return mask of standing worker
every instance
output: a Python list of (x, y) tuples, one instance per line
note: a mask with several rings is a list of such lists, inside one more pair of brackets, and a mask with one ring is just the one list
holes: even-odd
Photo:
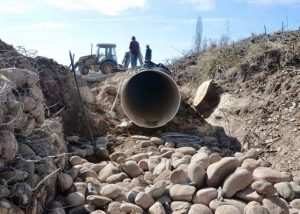
[(150, 45), (146, 45), (145, 61), (145, 62), (150, 61), (151, 61), (152, 57), (152, 51), (149, 46)]
[(133, 68), (137, 66), (137, 61), (140, 51), (139, 43), (136, 40), (135, 35), (134, 37), (133, 35), (132, 40), (130, 43), (129, 50), (130, 48), (131, 57), (130, 55), (131, 61), (131, 67)]
[(129, 51), (125, 52), (125, 53), (122, 63), (123, 64), (125, 68), (128, 68), (130, 60), (130, 53), (131, 55), (130, 51)]

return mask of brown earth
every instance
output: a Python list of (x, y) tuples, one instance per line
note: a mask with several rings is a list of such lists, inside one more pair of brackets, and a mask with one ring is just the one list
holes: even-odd
[(194, 91), (201, 82), (208, 79), (212, 79), (222, 87), (225, 92), (222, 97), (219, 107), (216, 110), (206, 121), (212, 125), (223, 126), (228, 135), (237, 137), (245, 150), (252, 148), (257, 148), (262, 150), (265, 158), (272, 163), (275, 168), (282, 170), (289, 171), (296, 175), (300, 174), (300, 165), (298, 161), (300, 152), (300, 106), (299, 108), (300, 101), (299, 97), (300, 89), (300, 31), (293, 32), (276, 33), (272, 35), (262, 36), (257, 36), (223, 47), (214, 48), (197, 56), (193, 56), (182, 59), (177, 63), (172, 66), (174, 70), (180, 85), (185, 85), (188, 83)]

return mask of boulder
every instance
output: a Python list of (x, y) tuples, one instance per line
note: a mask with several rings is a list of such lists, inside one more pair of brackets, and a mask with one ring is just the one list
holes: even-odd
[(188, 213), (189, 214), (213, 214), (213, 213), (210, 209), (210, 208), (202, 204), (195, 204), (193, 205), (192, 205)]
[(68, 212), (68, 214), (89, 214), (94, 211), (95, 207), (93, 205), (87, 204), (83, 204), (85, 205), (80, 205), (70, 209)]
[(131, 178), (133, 178), (137, 177), (141, 175), (143, 175), (144, 172), (143, 171), (138, 165), (135, 161), (126, 161), (122, 166), (123, 171)]
[(182, 170), (175, 169), (177, 170), (172, 171), (170, 175), (170, 182), (173, 184), (184, 184), (189, 182), (191, 180), (188, 177), (186, 172), (184, 171), (186, 170), (180, 169)]
[(73, 206), (80, 205), (84, 203), (85, 201), (85, 197), (82, 193), (78, 192), (72, 192), (74, 193), (70, 193), (66, 198), (66, 203), (67, 201), (68, 205)]
[(106, 165), (99, 173), (98, 179), (102, 182), (106, 182), (106, 179), (110, 176), (114, 174), (117, 174), (121, 171), (117, 168), (119, 167), (114, 166), (114, 165), (110, 163)]
[(140, 194), (139, 192), (135, 198), (135, 204), (143, 208), (143, 209), (147, 209), (154, 204), (154, 201), (152, 197), (148, 194), (144, 192), (140, 192)]
[(197, 152), (196, 151), (193, 147), (180, 147), (182, 148), (177, 148), (176, 147), (175, 152), (183, 153), (181, 154), (188, 155), (193, 155)]
[(101, 192), (100, 192), (102, 196), (112, 199), (114, 199), (118, 197), (122, 192), (122, 189), (116, 185), (114, 184), (109, 184), (107, 185), (103, 187), (102, 186)]
[(92, 164), (90, 167), (90, 169), (96, 172), (97, 173), (99, 173), (108, 163), (105, 161), (103, 161), (97, 164)]
[(226, 157), (221, 160), (217, 162), (210, 165), (209, 166), (207, 169), (207, 185), (210, 187), (217, 187), (223, 182), (226, 177), (227, 176), (233, 172), (238, 166), (239, 162), (238, 162), (237, 158), (233, 157)]
[(130, 203), (122, 203), (120, 207), (120, 211), (126, 213), (142, 214), (143, 213), (143, 209), (137, 205)]
[(123, 212), (124, 213), (120, 213), (120, 209), (121, 203), (117, 201), (112, 201), (114, 202), (109, 203), (106, 208), (106, 210), (105, 210), (107, 214), (120, 214), (118, 213), (122, 214), (126, 214)]
[(150, 140), (150, 142), (154, 144), (160, 146), (158, 145), (163, 145), (164, 144), (164, 140), (162, 138), (156, 137), (151, 137)]
[(88, 197), (87, 195), (86, 201), (90, 204), (94, 206), (96, 207), (94, 208), (100, 209), (106, 205), (112, 202), (113, 201), (109, 198), (103, 196), (93, 195), (89, 195)]
[(232, 205), (222, 205), (220, 206), (216, 209), (215, 214), (242, 214), (242, 212), (236, 207)]
[(234, 195), (239, 191), (244, 189), (250, 185), (252, 181), (253, 177), (251, 172), (245, 169), (242, 169), (238, 170), (229, 176), (225, 181), (223, 185), (223, 190), (224, 196), (230, 198)]
[(122, 182), (124, 179), (128, 178), (127, 174), (126, 174), (123, 172), (109, 176), (106, 180), (107, 183), (112, 183), (110, 184)]
[(269, 195), (273, 195), (278, 192), (277, 191), (276, 189), (272, 184), (272, 183), (265, 181), (256, 181), (252, 183), (251, 188), (255, 190), (257, 193), (269, 196)]
[(292, 208), (299, 209), (300, 211), (300, 199), (293, 199), (295, 200), (291, 201), (290, 205)]
[(0, 167), (2, 167), (9, 161), (13, 160), (18, 150), (18, 144), (16, 139), (14, 135), (10, 131), (6, 130), (0, 130)]
[(270, 214), (267, 208), (263, 207), (264, 206), (255, 205), (254, 206), (246, 207), (244, 211), (244, 214)]
[(164, 171), (159, 175), (155, 178), (153, 183), (157, 183), (158, 181), (165, 180), (169, 180), (170, 179), (171, 171), (170, 170), (166, 170)]
[(209, 160), (209, 164), (212, 164), (221, 160), (223, 158), (217, 153), (212, 153), (211, 155), (210, 153)]
[(181, 201), (174, 201), (172, 202), (170, 207), (172, 212), (178, 214), (187, 214), (191, 206), (191, 204), (187, 202)]
[(75, 192), (78, 192), (84, 195), (86, 194), (86, 192), (87, 184), (84, 182), (74, 182)]
[(212, 211), (216, 211), (216, 210), (219, 206), (226, 205), (232, 205), (236, 207), (241, 211), (239, 212), (243, 212), (244, 209), (247, 204), (244, 202), (239, 200), (233, 199), (227, 199), (221, 200), (215, 199), (210, 202), (209, 206)]
[(264, 165), (262, 160), (257, 160), (250, 158), (245, 160), (244, 160), (241, 166), (241, 168), (247, 169), (248, 170), (252, 172), (258, 167), (262, 166)]
[(195, 154), (194, 154), (191, 160), (191, 163), (196, 163), (201, 166), (206, 170), (208, 167), (210, 163), (209, 156), (207, 153), (203, 152), (199, 152)]
[(261, 203), (263, 199), (256, 191), (251, 188), (247, 188), (239, 192), (234, 196), (239, 199), (247, 202), (256, 201)]
[(153, 204), (149, 209), (149, 211), (148, 209), (149, 214), (166, 214), (165, 210), (163, 206), (160, 202), (157, 202)]
[(84, 164), (82, 163), (84, 162), (82, 158), (78, 156), (73, 156), (70, 158), (70, 162), (72, 166)]
[(253, 176), (254, 180), (264, 180), (273, 183), (288, 182), (292, 181), (292, 176), (290, 173), (277, 171), (277, 170), (266, 167), (257, 167), (253, 172)]
[(288, 182), (279, 182), (281, 183), (277, 183), (273, 186), (277, 189), (277, 191), (281, 197), (285, 199), (285, 200), (289, 202), (290, 201), (291, 201), (295, 198), (295, 194), (290, 183)]
[(193, 203), (196, 204), (202, 204), (208, 206), (211, 201), (217, 198), (218, 195), (218, 191), (214, 188), (207, 187), (209, 188), (204, 188), (197, 191), (195, 195), (193, 197)]
[(257, 159), (258, 155), (258, 153), (256, 149), (251, 149), (249, 150), (245, 153), (246, 154), (240, 156), (239, 158), (238, 156), (239, 163), (242, 164), (244, 160), (251, 158), (252, 159)]
[(160, 181), (151, 186), (147, 187), (145, 191), (148, 194), (154, 199), (158, 199), (160, 197), (165, 193), (166, 189), (166, 188), (169, 184), (170, 183), (164, 180), (163, 180), (161, 181)]
[(191, 201), (196, 190), (196, 188), (192, 186), (186, 185), (176, 184), (172, 186), (171, 186), (169, 190), (170, 196), (174, 201), (185, 201), (189, 202)]
[(289, 212), (289, 206), (287, 202), (283, 199), (280, 198), (276, 196), (270, 196), (264, 199), (263, 200), (262, 205), (268, 210), (270, 214), (288, 214)]
[(110, 157), (111, 161), (117, 162), (116, 161), (119, 157), (123, 157), (126, 158), (126, 154), (123, 152), (115, 152), (111, 154)]
[(190, 163), (187, 170), (187, 174), (190, 180), (195, 183), (197, 187), (202, 187), (204, 185), (205, 177), (206, 177), (206, 173), (204, 169), (201, 165), (196, 162), (194, 163)]

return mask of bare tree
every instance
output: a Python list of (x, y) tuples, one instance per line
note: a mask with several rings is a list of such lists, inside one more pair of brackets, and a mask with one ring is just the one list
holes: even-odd
[(221, 47), (226, 46), (229, 44), (229, 37), (227, 35), (223, 34), (220, 39), (219, 42), (219, 44)]
[(215, 39), (210, 38), (209, 41), (209, 48), (212, 49), (216, 48), (217, 46), (217, 40)]
[(197, 20), (196, 29), (196, 31), (194, 43), (194, 50), (196, 53), (200, 53), (201, 49), (201, 44), (202, 38), (203, 28), (202, 19), (200, 15)]
[(202, 51), (204, 52), (208, 49), (209, 45), (208, 40), (205, 36), (202, 41)]

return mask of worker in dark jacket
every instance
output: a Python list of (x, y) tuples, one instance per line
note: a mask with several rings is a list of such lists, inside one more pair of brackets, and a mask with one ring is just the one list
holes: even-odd
[(150, 45), (146, 45), (145, 61), (146, 62), (147, 61), (151, 61), (152, 57), (152, 51), (149, 46)]
[(129, 50), (130, 48), (131, 57), (130, 55), (131, 61), (131, 67), (133, 68), (137, 66), (137, 61), (140, 51), (139, 43), (136, 40), (135, 35), (134, 37), (133, 35), (132, 40), (130, 43)]

